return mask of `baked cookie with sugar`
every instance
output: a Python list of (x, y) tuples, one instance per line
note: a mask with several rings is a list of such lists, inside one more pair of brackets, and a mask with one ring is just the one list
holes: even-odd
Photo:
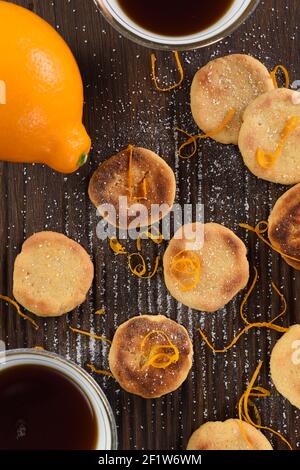
[[(176, 182), (174, 173), (167, 163), (159, 156), (150, 150), (144, 148), (129, 146), (128, 148), (111, 157), (99, 166), (92, 176), (89, 185), (89, 197), (100, 213), (112, 225), (127, 229), (131, 223), (131, 228), (150, 226), (160, 220), (171, 210), (174, 203), (176, 188)], [(142, 205), (145, 212), (139, 214), (138, 220), (135, 209), (138, 209), (137, 205)], [(123, 201), (119, 198), (127, 198), (128, 210), (122, 210)], [(115, 209), (112, 213), (106, 207), (111, 206)], [(157, 206), (162, 206), (158, 212)], [(120, 210), (124, 216), (120, 216)]]
[[(267, 450), (272, 450), (272, 446), (266, 437), (257, 429), (253, 426), (245, 422), (241, 423), (238, 419), (229, 419), (223, 422), (219, 421), (213, 422), (208, 422), (204, 424), (193, 433), (188, 443), (187, 450)], [(246, 434), (252, 446), (250, 446), (247, 440), (245, 438), (241, 426)]]
[(16, 258), (14, 266), (13, 281), (13, 294), (16, 300), (24, 307), (31, 312), (42, 317), (60, 316), (72, 310), (84, 302), (88, 291), (93, 281), (94, 269), (92, 261), (83, 247), (63, 234), (49, 231), (37, 233), (28, 238), (23, 244), (21, 252)]
[(300, 270), (300, 261), (300, 183), (291, 188), (278, 199), (273, 208), (269, 217), (268, 224), (268, 237), (274, 247), (281, 252), (288, 255), (290, 258), (283, 256), (286, 263), (298, 270)]
[[(246, 286), (249, 278), (249, 264), (247, 258), (247, 251), (243, 242), (229, 229), (222, 225), (215, 223), (195, 223), (185, 225), (178, 230), (170, 242), (163, 259), (165, 284), (170, 293), (176, 300), (193, 309), (210, 312), (215, 312), (226, 304), (242, 289)], [(195, 233), (196, 242), (191, 241)]]
[(249, 105), (245, 111), (239, 137), (238, 145), (245, 164), (254, 175), (265, 180), (286, 185), (292, 185), (300, 182), (300, 93), (289, 89), (280, 88), (261, 95)]
[(272, 381), (279, 393), (289, 400), (291, 404), (300, 409), (300, 325), (297, 324), (290, 327), (286, 333), (278, 340), (273, 349), (271, 355), (270, 365)]
[(241, 54), (232, 54), (212, 60), (198, 71), (193, 80), (191, 90), (191, 108), (194, 119), (199, 128), (206, 133), (218, 128), (230, 110), (235, 110), (233, 117), (227, 126), (218, 133), (211, 137), (218, 142), (226, 144), (237, 144), (244, 111), (249, 104), (258, 96), (275, 88), (271, 77), (265, 66), (259, 61), (252, 56)]
[(193, 355), (193, 347), (187, 330), (176, 322), (162, 315), (143, 315), (132, 318), (119, 326), (114, 336), (110, 350), (109, 357), (110, 370), (120, 386), (128, 392), (147, 398), (158, 398), (179, 388), (186, 379), (191, 368)]

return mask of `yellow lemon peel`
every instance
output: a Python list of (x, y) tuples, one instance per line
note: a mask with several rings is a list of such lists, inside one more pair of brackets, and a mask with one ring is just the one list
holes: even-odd
[[(197, 150), (197, 139), (203, 139), (213, 137), (218, 134), (222, 131), (229, 125), (233, 118), (236, 112), (235, 108), (230, 108), (220, 125), (208, 132), (203, 134), (192, 135), (183, 130), (179, 128), (175, 130), (182, 133), (189, 138), (182, 144), (180, 146), (178, 150), (178, 156), (182, 159), (190, 159), (196, 154)], [(192, 145), (192, 149), (190, 153), (184, 155), (182, 152), (186, 147)]]
[[(165, 369), (179, 360), (179, 350), (177, 346), (173, 343), (168, 335), (164, 332), (160, 330), (152, 330), (144, 337), (141, 343), (140, 348), (143, 359), (144, 358), (145, 362), (142, 367), (142, 370), (152, 367), (160, 369)], [(151, 347), (149, 352), (145, 355), (145, 347), (148, 340), (154, 335), (158, 336), (162, 336), (166, 340), (168, 344), (160, 343), (161, 344), (156, 344)], [(172, 353), (168, 352), (172, 349)]]
[(69, 328), (72, 332), (87, 336), (94, 339), (99, 340), (100, 340), (109, 344), (110, 345), (113, 343), (108, 339), (102, 336), (99, 336), (93, 333), (91, 333), (87, 331), (71, 327), (70, 325)]
[(90, 364), (86, 364), (86, 367), (90, 369), (92, 373), (94, 373), (100, 375), (108, 376), (113, 378), (114, 377), (112, 373), (109, 371), (97, 369), (94, 365)]
[(270, 396), (270, 392), (263, 387), (255, 386), (256, 381), (260, 372), (262, 365), (262, 361), (260, 361), (252, 377), (246, 390), (241, 397), (238, 404), (238, 408), (239, 420), (242, 433), (244, 438), (252, 450), (253, 449), (253, 445), (248, 436), (244, 428), (243, 422), (245, 422), (251, 425), (260, 430), (268, 431), (280, 438), (288, 447), (291, 450), (293, 450), (291, 445), (286, 438), (277, 431), (267, 426), (262, 425), (260, 416), (256, 404), (254, 407), (257, 422), (254, 422), (250, 416), (249, 410), (249, 406), (253, 406), (251, 398), (256, 398), (261, 397), (265, 398)]
[(280, 70), (283, 72), (285, 79), (285, 88), (289, 88), (290, 81), (289, 76), (288, 70), (283, 65), (279, 64), (270, 72), (270, 75), (271, 77), (275, 88), (279, 88), (276, 76), (278, 71)]
[(160, 87), (158, 84), (156, 73), (156, 62), (157, 60), (155, 54), (151, 53), (151, 61), (152, 77), (156, 90), (160, 92), (168, 92), (179, 87), (182, 83), (184, 79), (184, 73), (183, 69), (178, 52), (177, 51), (173, 51), (177, 67), (179, 74), (179, 78), (178, 82), (174, 83), (174, 84), (164, 88)]
[(187, 282), (182, 279), (178, 281), (180, 285), (180, 290), (183, 292), (187, 292), (192, 290), (199, 284), (201, 276), (201, 265), (199, 257), (196, 253), (190, 250), (182, 250), (172, 257), (170, 265), (170, 270), (173, 275), (180, 274), (189, 278)]
[(296, 130), (300, 123), (300, 118), (296, 116), (291, 116), (288, 120), (281, 134), (279, 143), (275, 152), (268, 152), (260, 148), (257, 149), (256, 154), (256, 159), (258, 163), (262, 168), (267, 170), (272, 168), (275, 164), (280, 156), (283, 150), (285, 144), (289, 136), (292, 132)]
[(7, 296), (1, 295), (0, 293), (0, 299), (14, 306), (19, 316), (20, 316), (25, 320), (29, 321), (34, 327), (37, 331), (39, 329), (39, 325), (29, 316), (22, 312), (22, 311), (18, 303), (14, 300)]
[(254, 289), (258, 279), (258, 273), (255, 267), (255, 274), (254, 279), (251, 284), (240, 306), (240, 315), (243, 321), (246, 325), (233, 339), (228, 345), (221, 349), (217, 349), (211, 344), (206, 335), (200, 328), (197, 330), (202, 338), (210, 349), (215, 353), (224, 353), (231, 349), (239, 340), (245, 333), (252, 329), (257, 328), (266, 328), (274, 330), (281, 333), (285, 333), (289, 329), (273, 323), (280, 318), (286, 313), (287, 307), (287, 302), (284, 295), (280, 292), (277, 286), (272, 281), (272, 287), (274, 290), (280, 297), (283, 304), (283, 308), (271, 321), (267, 322), (256, 322), (250, 323), (246, 318), (244, 312), (244, 308), (246, 303)]
[(252, 232), (256, 234), (261, 241), (262, 241), (274, 251), (278, 253), (283, 257), (300, 263), (300, 259), (289, 255), (284, 253), (284, 252), (277, 248), (272, 245), (270, 241), (265, 238), (264, 235), (268, 230), (269, 225), (267, 221), (262, 220), (254, 227), (248, 224), (240, 223), (239, 226), (244, 229)]

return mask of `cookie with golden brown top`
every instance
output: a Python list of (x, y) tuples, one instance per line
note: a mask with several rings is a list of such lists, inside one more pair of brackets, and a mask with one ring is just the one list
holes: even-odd
[(85, 301), (87, 293), (92, 284), (94, 272), (93, 264), (88, 254), (81, 245), (60, 233), (48, 231), (34, 234), (24, 242), (21, 253), (16, 257), (13, 276), (13, 295), (20, 304), (31, 312), (41, 317), (60, 316), (72, 310)]
[(162, 315), (143, 315), (132, 318), (119, 326), (114, 336), (110, 350), (109, 357), (110, 370), (120, 386), (128, 392), (147, 398), (157, 398), (176, 390), (185, 381), (192, 365), (193, 347), (187, 331), (184, 327)]
[(272, 380), (278, 392), (288, 399), (291, 404), (300, 409), (300, 325), (297, 324), (290, 327), (286, 333), (278, 340), (272, 351), (270, 364)]
[(194, 78), (191, 89), (191, 108), (194, 119), (200, 129), (206, 133), (217, 128), (223, 121), (226, 115), (231, 109), (235, 109), (235, 113), (233, 118), (229, 124), (219, 133), (211, 137), (217, 141), (226, 144), (237, 144), (239, 132), (242, 122), (242, 115), (247, 106), (258, 96), (270, 90), (274, 89), (274, 85), (269, 73), (265, 66), (252, 56), (240, 54), (233, 54), (227, 56), (215, 59), (211, 61), (197, 72)]
[[(100, 213), (110, 223), (119, 227), (126, 228), (133, 223), (136, 216), (135, 211), (130, 214), (130, 208), (134, 209), (137, 204), (142, 204), (146, 209), (145, 218), (142, 214), (137, 225), (144, 226), (151, 225), (165, 216), (171, 209), (174, 203), (176, 188), (176, 184), (174, 172), (162, 158), (150, 150), (144, 148), (128, 146), (130, 147), (113, 156), (100, 165), (93, 175), (89, 185), (89, 197)], [(125, 214), (124, 220), (120, 219), (119, 214), (122, 204), (120, 204), (120, 197), (127, 198), (129, 210)], [(105, 209), (104, 205), (112, 205), (115, 209), (117, 218), (115, 220)], [(157, 205), (162, 206), (159, 212), (155, 212), (151, 205)]]
[(246, 166), (256, 176), (265, 180), (288, 185), (295, 184), (300, 182), (300, 154), (299, 150), (300, 140), (300, 93), (289, 89), (281, 88), (264, 94), (259, 97), (250, 104), (245, 111), (243, 118), (243, 123), (240, 131), (238, 144)]
[[(246, 248), (243, 242), (229, 229), (219, 224), (213, 223), (194, 223), (180, 228), (174, 236), (165, 252), (163, 261), (164, 269), (164, 276), (167, 289), (176, 300), (193, 309), (211, 312), (215, 312), (226, 304), (242, 289), (246, 286), (249, 278), (249, 267)], [(194, 244), (190, 239), (193, 231), (198, 241)]]
[[(271, 242), (274, 247), (287, 255), (300, 260), (300, 184), (297, 184), (290, 189), (279, 198), (275, 204), (269, 218), (268, 236)], [(300, 262), (283, 256), (284, 260), (295, 269), (300, 270)]]
[(245, 422), (242, 423), (244, 431), (251, 444), (251, 447), (243, 434), (241, 427), (241, 422), (237, 419), (229, 419), (223, 422), (208, 422), (203, 425), (193, 433), (188, 443), (187, 450), (272, 450), (272, 446), (265, 436), (257, 429), (253, 426)]

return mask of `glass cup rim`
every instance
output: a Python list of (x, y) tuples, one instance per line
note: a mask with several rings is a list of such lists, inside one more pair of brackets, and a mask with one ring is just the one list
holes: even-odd
[(254, 11), (260, 2), (260, 0), (250, 0), (249, 4), (245, 9), (240, 16), (237, 17), (235, 21), (219, 33), (205, 39), (195, 38), (195, 41), (186, 43), (176, 44), (169, 44), (157, 41), (152, 41), (137, 34), (132, 31), (130, 31), (119, 22), (117, 20), (110, 12), (105, 4), (104, 0), (93, 0), (97, 7), (108, 22), (112, 27), (126, 38), (129, 39), (138, 44), (146, 47), (158, 50), (164, 50), (171, 51), (175, 50), (180, 51), (185, 51), (209, 46), (222, 40), (236, 30)]
[[(14, 349), (2, 351), (0, 356), (3, 356), (4, 360), (0, 362), (0, 370), (5, 361), (5, 357), (17, 358), (21, 358), (25, 355), (35, 357), (41, 356), (46, 359), (50, 359), (49, 363), (49, 367), (51, 367), (51, 363), (57, 363), (67, 367), (69, 371), (73, 370), (84, 380), (82, 381), (91, 387), (103, 406), (109, 422), (111, 435), (111, 445), (109, 450), (117, 450), (118, 446), (118, 437), (116, 424), (114, 415), (108, 399), (99, 385), (84, 369), (72, 361), (56, 353), (45, 350), (43, 350), (32, 348), (22, 348), (18, 349)], [(72, 379), (72, 375), (65, 372), (66, 376)], [(82, 390), (88, 398), (88, 393), (83, 389)], [(74, 380), (79, 387), (81, 385)], [(43, 366), (47, 368), (47, 365)]]

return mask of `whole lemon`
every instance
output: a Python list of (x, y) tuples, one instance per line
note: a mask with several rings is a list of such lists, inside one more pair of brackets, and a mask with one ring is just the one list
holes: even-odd
[(83, 101), (83, 88), (81, 76), (76, 62), (68, 46), (59, 34), (46, 22), (37, 15), (26, 9), (5, 1), (0, 1), (0, 82), (1, 86), (0, 123), (0, 160), (19, 162), (31, 162), (43, 163), (60, 172), (71, 173), (85, 162), (91, 145), (90, 139), (82, 123)]

